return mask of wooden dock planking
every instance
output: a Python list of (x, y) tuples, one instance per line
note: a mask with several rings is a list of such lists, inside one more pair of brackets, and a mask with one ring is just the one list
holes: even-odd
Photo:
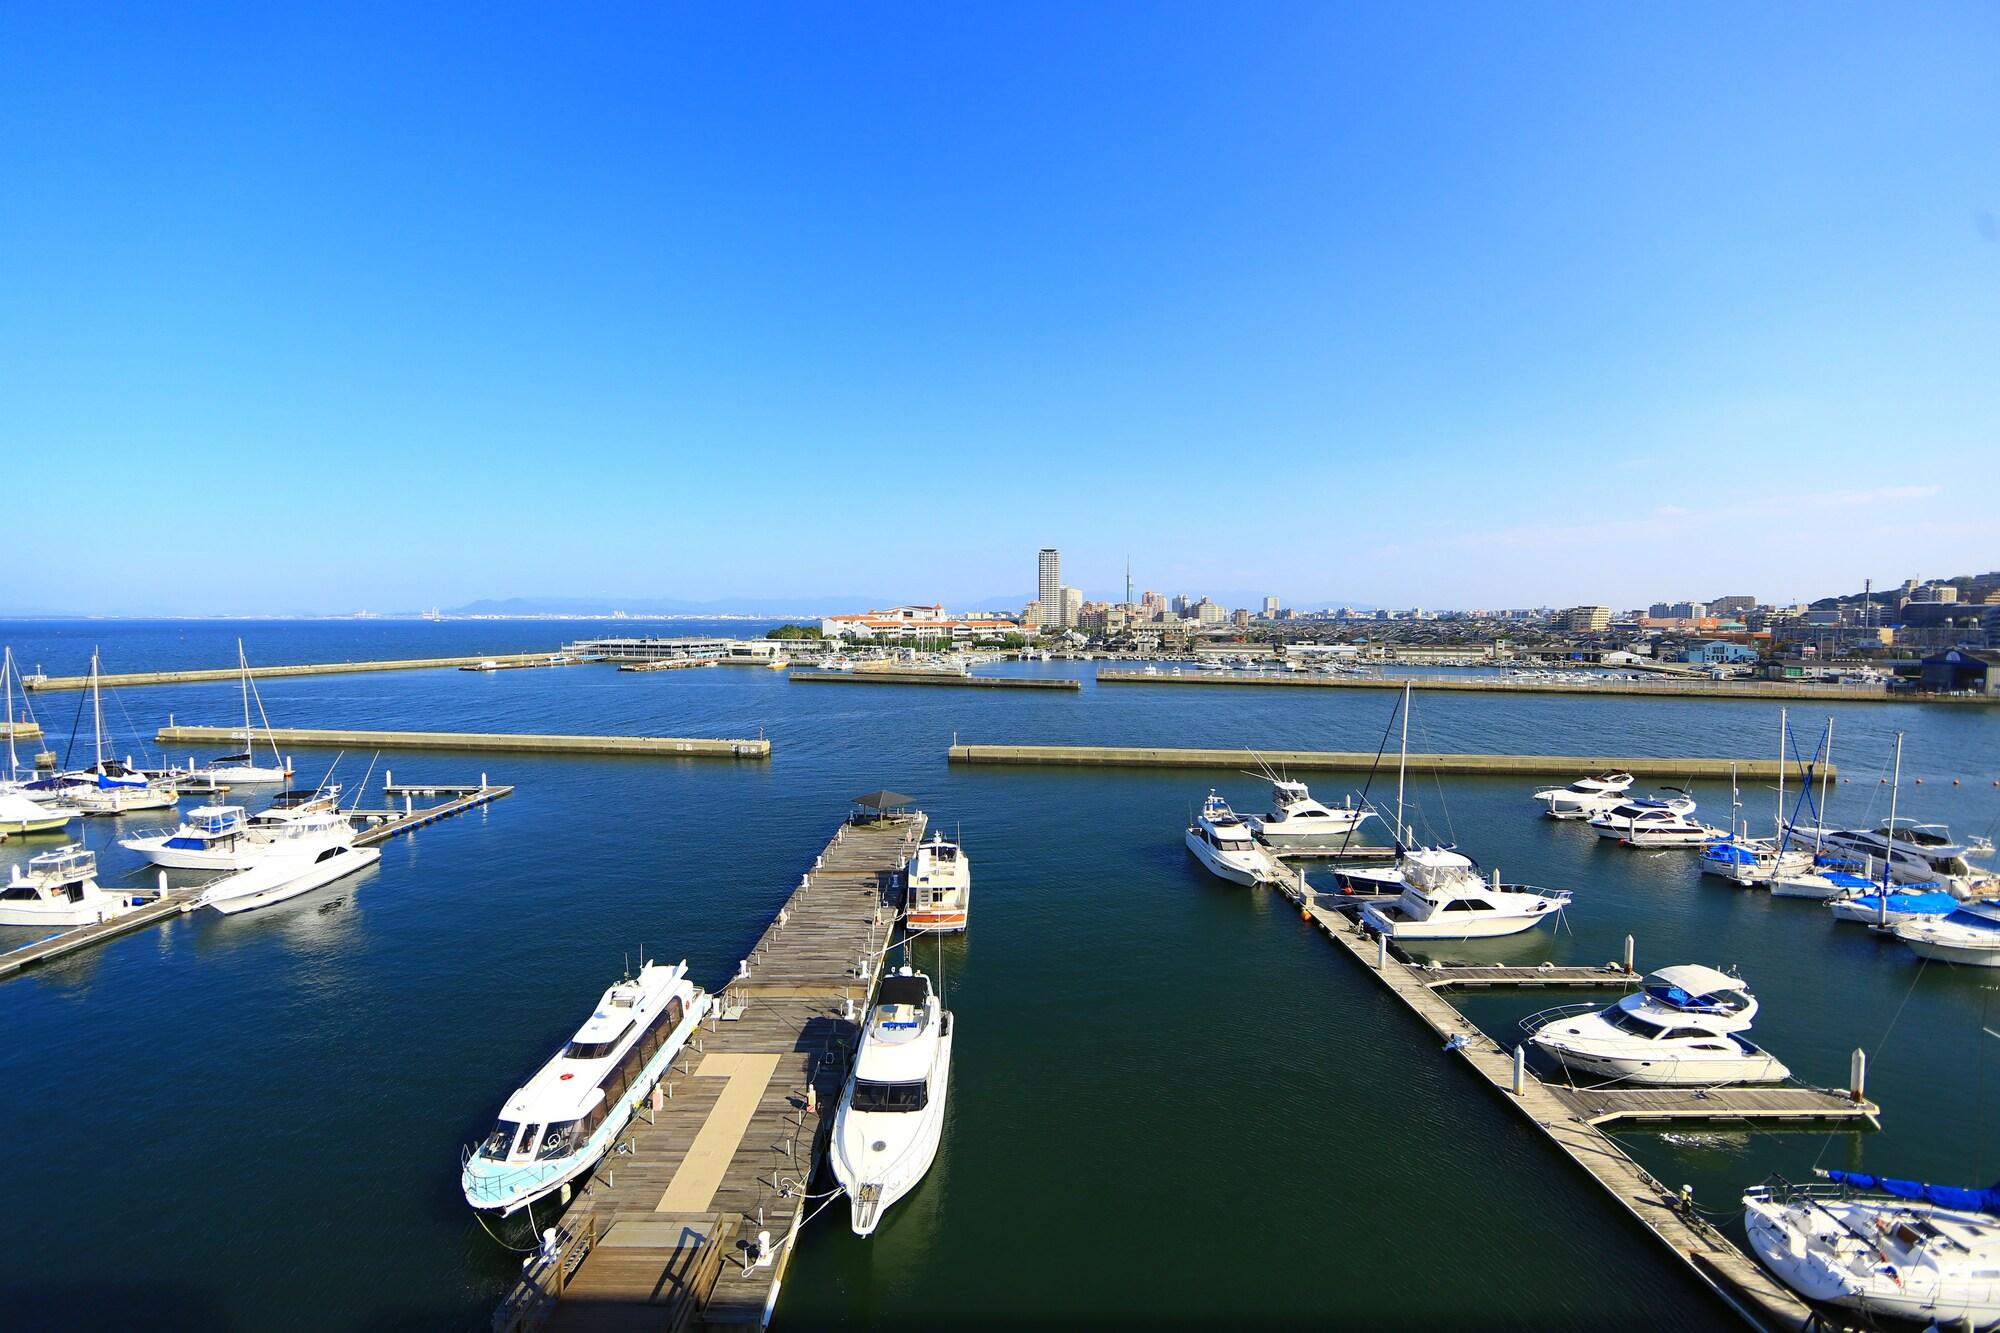
[[(720, 990), (697, 1042), (661, 1080), (659, 1111), (641, 1110), (617, 1153), (607, 1158), (561, 1220), (564, 1232), (580, 1238), (583, 1260), (564, 1278), (546, 1263), (531, 1267), (495, 1317), (495, 1329), (526, 1328), (553, 1299), (545, 1327), (558, 1330), (711, 1327), (759, 1328), (767, 1319), (786, 1269), (858, 1028), (847, 1012), (864, 1013), (897, 921), (895, 873), (920, 841), (928, 820), (921, 814), (842, 827), (743, 961), (745, 971)], [(769, 1231), (774, 1252), (766, 1265), (753, 1262), (758, 1233)]]
[[(1377, 943), (1350, 916), (1319, 906), (1317, 895), (1299, 878), (1278, 885), (1323, 932), (1377, 979), (1438, 1036), (1452, 1042), (1466, 1063), (1641, 1223), (1754, 1328), (1792, 1331), (1806, 1327), (1813, 1312), (1709, 1222), (1682, 1209), (1676, 1194), (1631, 1158), (1597, 1126), (1614, 1119), (1635, 1118), (1673, 1104), (1685, 1090), (1612, 1090), (1589, 1094), (1544, 1083), (1529, 1070), (1519, 1092), (1514, 1091), (1512, 1054), (1460, 1013), (1425, 978), (1425, 972), (1390, 955), (1385, 966), (1380, 962)], [(1771, 1089), (1719, 1089), (1708, 1094), (1706, 1119), (1732, 1119), (1768, 1106)], [(1581, 1095), (1612, 1099), (1629, 1107), (1594, 1121), (1569, 1099)], [(1875, 1118), (1879, 1108), (1862, 1101), (1837, 1112), (1838, 1118)], [(1799, 1112), (1783, 1118), (1824, 1122), (1834, 1110), (1824, 1104), (1818, 1112)], [(1841, 1094), (1817, 1094), (1842, 1101)]]
[(1534, 965), (1525, 966), (1435, 964), (1416, 968), (1426, 983), (1434, 989), (1450, 987), (1468, 989), (1564, 987), (1602, 989), (1630, 989), (1639, 985), (1640, 977), (1617, 964), (1589, 966)]
[(1839, 1091), (1799, 1086), (1748, 1086), (1717, 1089), (1681, 1088), (1576, 1088), (1548, 1083), (1548, 1089), (1586, 1123), (1597, 1126), (1619, 1121), (1660, 1122), (1691, 1120), (1714, 1121), (1809, 1121), (1821, 1124), (1841, 1120), (1862, 1120), (1877, 1125), (1877, 1107)]

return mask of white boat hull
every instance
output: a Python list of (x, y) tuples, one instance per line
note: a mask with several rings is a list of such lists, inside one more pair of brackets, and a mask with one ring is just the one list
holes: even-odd
[(81, 903), (38, 904), (34, 903), (0, 903), (0, 926), (19, 926), (34, 927), (53, 926), (76, 927), (92, 925), (123, 915), (134, 909), (135, 904), (120, 896), (113, 896), (108, 900), (104, 898), (88, 899)]
[(1769, 1054), (1710, 1060), (1693, 1060), (1681, 1057), (1649, 1060), (1631, 1057), (1599, 1055), (1538, 1042), (1538, 1046), (1566, 1067), (1596, 1077), (1619, 1080), (1629, 1085), (1687, 1087), (1711, 1087), (1731, 1084), (1779, 1082), (1789, 1077), (1789, 1068)]
[(906, 1149), (895, 1155), (886, 1171), (855, 1160), (868, 1150), (851, 1143), (847, 1113), (843, 1110), (834, 1129), (835, 1150), (832, 1155), (835, 1178), (850, 1198), (850, 1227), (856, 1236), (872, 1236), (885, 1212), (917, 1187), (933, 1165), (940, 1144), (949, 1090), (952, 1032), (949, 1027), (941, 1034), (933, 1082), (936, 1094), (916, 1116), (920, 1119)]
[(1968, 1319), (1975, 1328), (1989, 1329), (2000, 1319), (2000, 1283), (1989, 1278), (1940, 1282), (1938, 1271), (1924, 1263), (1897, 1265), (1877, 1260), (1856, 1262), (1846, 1237), (1837, 1237), (1838, 1250), (1819, 1237), (1809, 1238), (1787, 1222), (1787, 1209), (1774, 1199), (1747, 1198), (1744, 1221), (1747, 1238), (1754, 1255), (1787, 1286), (1804, 1297), (1823, 1303), (1908, 1320), (1936, 1329), (1955, 1328)]
[(1928, 939), (1914, 938), (1899, 931), (1899, 935), (1920, 957), (1962, 965), (1992, 968), (2000, 968), (2000, 940), (1991, 945), (1961, 944)]
[(224, 914), (236, 914), (286, 901), (331, 883), (379, 861), (381, 853), (375, 848), (348, 848), (326, 861), (307, 861), (291, 858), (263, 863), (209, 887), (198, 903)]
[(291, 775), (281, 768), (250, 766), (221, 766), (199, 770), (199, 774), (214, 782), (230, 785), (253, 785), (282, 783), (288, 781)]
[(1190, 830), (1186, 836), (1186, 843), (1191, 853), (1215, 876), (1231, 883), (1251, 887), (1272, 878), (1273, 870), (1269, 857), (1260, 853), (1235, 854), (1220, 852)]
[(13, 836), (22, 836), (63, 830), (76, 816), (75, 812), (57, 812), (30, 816), (12, 817), (0, 820), (0, 835)]
[(1370, 903), (1362, 908), (1361, 917), (1368, 925), (1395, 940), (1456, 940), (1503, 937), (1527, 931), (1559, 914), (1555, 909), (1537, 913), (1465, 913), (1474, 920), (1465, 921), (1417, 920), (1400, 916), (1391, 905)]

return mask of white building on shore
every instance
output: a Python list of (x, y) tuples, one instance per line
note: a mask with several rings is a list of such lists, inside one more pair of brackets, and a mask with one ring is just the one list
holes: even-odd
[(824, 617), (819, 624), (824, 637), (882, 642), (905, 642), (947, 640), (959, 644), (1023, 633), (1022, 622), (1004, 615), (975, 613), (964, 616), (953, 616), (940, 604), (899, 606), (857, 614)]

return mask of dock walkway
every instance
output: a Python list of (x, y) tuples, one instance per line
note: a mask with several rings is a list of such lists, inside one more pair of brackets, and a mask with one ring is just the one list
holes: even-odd
[[(421, 749), (486, 752), (636, 755), (659, 757), (707, 757), (769, 759), (772, 745), (768, 739), (443, 732), (258, 728), (254, 736), (261, 741), (327, 748), (382, 749)], [(170, 725), (160, 729), (155, 740), (162, 745), (240, 745), (244, 743), (243, 728)]]
[[(1812, 1089), (1712, 1089), (1703, 1096), (1695, 1090), (1615, 1089), (1588, 1092), (1545, 1083), (1530, 1070), (1518, 1070), (1513, 1053), (1488, 1036), (1445, 999), (1425, 969), (1404, 962), (1344, 913), (1318, 905), (1318, 896), (1299, 876), (1278, 885), (1322, 932), (1392, 993), (1553, 1144), (1600, 1185), (1754, 1328), (1796, 1331), (1807, 1327), (1814, 1312), (1710, 1223), (1682, 1206), (1677, 1194), (1632, 1159), (1598, 1126), (1620, 1119), (1698, 1118), (1706, 1120), (1875, 1120), (1880, 1110), (1870, 1102)], [(1803, 1097), (1784, 1094), (1812, 1094), (1819, 1099), (1808, 1106)], [(1699, 1112), (1677, 1110), (1687, 1103), (1699, 1103)]]
[(493, 1318), (496, 1333), (535, 1327), (561, 1331), (606, 1329), (759, 1328), (769, 1318), (798, 1233), (853, 1047), (897, 922), (897, 873), (921, 839), (928, 820), (921, 813), (843, 824), (725, 987), (693, 1048), (684, 1053), (561, 1220), (557, 1250), (529, 1267)]

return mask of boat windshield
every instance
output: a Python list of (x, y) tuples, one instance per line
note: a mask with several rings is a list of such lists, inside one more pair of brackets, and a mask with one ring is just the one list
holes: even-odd
[(493, 1160), (505, 1160), (511, 1150), (520, 1128), (519, 1122), (504, 1120), (498, 1121), (495, 1128), (477, 1152), (479, 1156)]
[(857, 1079), (850, 1105), (851, 1109), (858, 1112), (906, 1112), (922, 1110), (927, 1104), (927, 1084), (922, 1080), (903, 1082), (878, 1082)]
[(539, 1139), (535, 1156), (537, 1161), (551, 1161), (567, 1156), (572, 1152), (576, 1128), (580, 1122), (575, 1120), (560, 1122), (550, 1122)]
[(603, 1058), (611, 1054), (630, 1026), (628, 1022), (606, 1040), (598, 1042), (586, 1042), (573, 1040), (565, 1046), (564, 1057), (577, 1060), (593, 1060)]
[(1621, 1008), (1614, 1008), (1605, 1016), (1612, 1026), (1632, 1035), (1649, 1040), (1659, 1037), (1664, 1030), (1661, 1026), (1639, 1017)]

